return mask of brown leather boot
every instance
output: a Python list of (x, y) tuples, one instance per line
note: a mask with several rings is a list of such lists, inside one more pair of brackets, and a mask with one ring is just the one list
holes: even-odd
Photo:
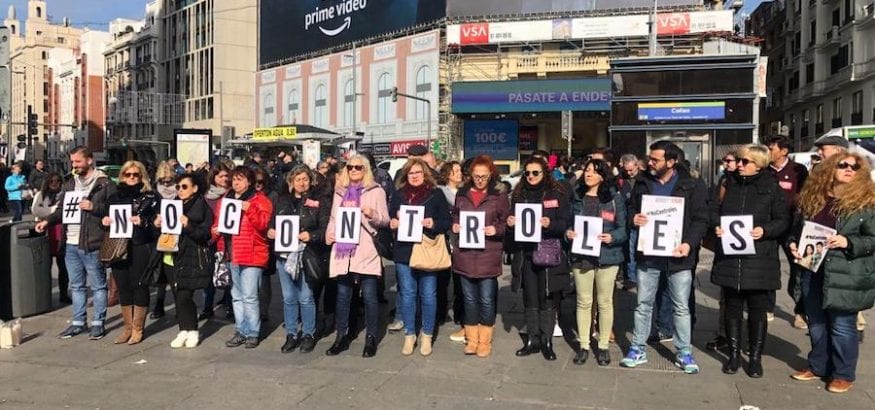
[(148, 307), (140, 306), (133, 306), (132, 330), (132, 334), (128, 343), (130, 345), (139, 344), (143, 339), (143, 334)]
[(112, 275), (109, 275), (108, 282), (107, 287), (108, 285), (107, 307), (111, 307), (115, 306), (119, 304), (118, 293), (118, 288), (116, 283)]
[(131, 337), (132, 333), (132, 321), (133, 311), (131, 305), (121, 305), (121, 312), (123, 320), (123, 327), (122, 331), (114, 341), (114, 344), (120, 344), (127, 343)]
[(477, 344), (476, 353), (478, 357), (485, 358), (489, 356), (492, 348), (493, 326), (479, 325), (479, 343)]
[(466, 345), (463, 352), (467, 355), (473, 355), (477, 353), (477, 347), (479, 343), (479, 338), (480, 326), (470, 325), (464, 327), (465, 331)]

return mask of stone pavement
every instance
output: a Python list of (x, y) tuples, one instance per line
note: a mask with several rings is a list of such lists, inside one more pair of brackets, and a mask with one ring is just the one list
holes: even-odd
[[(671, 366), (672, 344), (648, 352), (652, 363), (634, 370), (619, 368), (620, 348), (613, 344), (611, 367), (599, 368), (592, 357), (583, 367), (572, 364), (573, 350), (559, 338), (554, 339), (559, 360), (547, 363), (538, 355), (518, 359), (513, 353), (521, 344), (517, 331), (522, 321), (522, 297), (509, 291), (509, 274), (502, 277), (493, 356), (487, 359), (463, 356), (461, 345), (450, 343), (446, 336), (455, 328), (445, 324), (430, 357), (401, 357), (402, 335), (384, 334), (375, 359), (360, 358), (364, 337), (360, 334), (349, 351), (335, 357), (323, 356), (334, 337), (321, 340), (312, 354), (278, 352), (284, 340), (279, 282), (274, 276), (272, 313), (262, 345), (256, 349), (226, 348), (223, 342), (233, 334), (232, 323), (216, 319), (202, 324), (202, 344), (198, 348), (171, 350), (168, 345), (177, 332), (170, 302), (167, 318), (147, 322), (147, 338), (137, 346), (111, 344), (120, 324), (119, 308), (109, 309), (109, 335), (101, 341), (90, 341), (84, 336), (62, 341), (54, 336), (68, 324), (70, 306), (24, 320), (25, 342), (16, 349), (0, 350), (0, 408), (20, 409), (35, 408), (338, 408), (496, 408), (737, 409), (745, 404), (765, 409), (875, 409), (875, 338), (862, 345), (857, 385), (844, 396), (826, 392), (824, 382), (795, 382), (788, 377), (793, 370), (804, 366), (809, 343), (805, 332), (791, 328), (792, 312), (791, 300), (780, 290), (777, 319), (771, 323), (764, 358), (765, 377), (755, 381), (742, 372), (729, 377), (720, 372), (722, 355), (702, 350), (715, 331), (718, 289), (708, 281), (709, 257), (704, 257), (698, 273), (697, 313), (699, 318), (693, 339), (702, 373), (688, 376)], [(631, 335), (634, 293), (616, 291), (617, 341), (625, 348)], [(391, 305), (381, 305), (385, 325)]]

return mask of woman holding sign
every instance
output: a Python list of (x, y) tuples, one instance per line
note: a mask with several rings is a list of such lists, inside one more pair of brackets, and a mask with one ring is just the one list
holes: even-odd
[(120, 182), (115, 193), (107, 199), (107, 208), (103, 212), (106, 216), (101, 220), (104, 227), (122, 223), (109, 209), (114, 205), (129, 205), (131, 213), (129, 221), (133, 226), (133, 235), (128, 244), (127, 258), (110, 265), (114, 279), (117, 284), (119, 292), (119, 301), (124, 322), (123, 332), (115, 339), (114, 344), (126, 343), (132, 345), (142, 342), (146, 316), (149, 305), (149, 293), (148, 284), (141, 280), (150, 260), (159, 233), (152, 223), (159, 211), (160, 197), (152, 188), (145, 166), (138, 161), (127, 161), (119, 171)]
[(749, 376), (755, 378), (762, 377), (761, 357), (767, 334), (767, 312), (769, 308), (769, 291), (780, 289), (781, 276), (778, 241), (786, 231), (790, 223), (784, 195), (776, 180), (767, 171), (770, 159), (768, 148), (760, 145), (747, 145), (737, 152), (738, 167), (736, 172), (727, 174), (725, 183), (722, 187), (722, 200), (712, 203), (711, 222), (720, 243), (716, 246), (711, 281), (722, 288), (725, 310), (723, 325), (728, 347), (728, 357), (722, 369), (725, 374), (736, 374), (741, 364), (741, 327), (746, 303), (748, 312)]
[(798, 206), (797, 225), (790, 233), (789, 248), (796, 258), (801, 258), (798, 243), (803, 224), (813, 223), (836, 230), (836, 234), (826, 237), (826, 253), (817, 272), (802, 270), (801, 289), (794, 290), (801, 296), (808, 319), (811, 350), (808, 355), (808, 367), (792, 375), (794, 379), (802, 381), (829, 378), (828, 391), (842, 394), (851, 388), (855, 380), (859, 349), (856, 321), (857, 312), (871, 308), (875, 302), (875, 281), (873, 274), (875, 259), (875, 186), (870, 177), (870, 164), (865, 158), (855, 153), (840, 153), (827, 158), (809, 177), (799, 197)]
[(379, 319), (378, 280), (382, 270), (382, 261), (374, 243), (374, 236), (379, 228), (389, 225), (386, 196), (382, 188), (376, 183), (368, 159), (359, 155), (353, 155), (339, 174), (336, 180), (330, 217), (326, 231), (326, 244), (334, 245), (330, 258), (330, 277), (337, 280), (337, 295), (335, 319), (336, 329), (336, 339), (332, 346), (326, 351), (326, 355), (335, 356), (348, 349), (351, 340), (349, 325), (349, 318), (355, 285), (360, 285), (364, 301), (367, 332), (362, 357), (371, 357), (376, 354)]
[[(577, 296), (576, 316), (580, 346), (573, 360), (575, 364), (583, 365), (589, 357), (593, 298), (594, 294), (597, 301), (599, 335), (596, 354), (597, 364), (604, 367), (610, 364), (609, 344), (613, 323), (613, 301), (614, 285), (620, 264), (624, 261), (623, 248), (627, 240), (626, 221), (626, 205), (622, 195), (613, 188), (611, 167), (603, 160), (591, 159), (584, 166), (583, 178), (579, 180), (573, 192), (572, 210), (576, 220), (582, 221), (566, 232), (566, 237), (572, 241), (572, 251), (571, 263)], [(601, 225), (601, 229), (589, 229), (590, 224)]]
[(524, 163), (524, 179), (515, 187), (510, 201), (515, 214), (507, 217), (507, 225), (515, 230), (512, 256), (515, 269), (521, 275), (526, 325), (528, 336), (524, 346), (515, 352), (517, 356), (527, 356), (540, 351), (546, 360), (557, 360), (552, 344), (552, 335), (555, 324), (555, 305), (563, 293), (570, 294), (573, 288), (569, 274), (570, 270), (562, 244), (571, 214), (566, 187), (553, 179), (543, 158), (531, 157)]
[(266, 195), (255, 189), (255, 175), (250, 167), (238, 166), (230, 173), (232, 190), (219, 202), (217, 217), (213, 224), (213, 236), (217, 241), (218, 249), (229, 264), (232, 280), (231, 291), (232, 303), (236, 325), (235, 335), (225, 343), (227, 347), (237, 347), (245, 344), (245, 348), (256, 348), (259, 344), (260, 331), (259, 292), (262, 273), (268, 262), (270, 249), (266, 237), (273, 208)]
[(437, 308), (437, 271), (427, 271), (413, 267), (411, 257), (415, 244), (422, 241), (423, 236), (433, 239), (449, 230), (451, 223), (448, 203), (442, 191), (437, 187), (427, 164), (422, 159), (409, 159), (400, 171), (400, 177), (396, 185), (397, 190), (390, 202), (389, 213), (392, 217), (389, 228), (397, 231), (393, 257), (397, 275), (401, 310), (405, 333), (404, 343), (401, 351), (403, 355), (412, 355), (416, 342), (416, 312), (420, 310), (422, 325), (419, 341), (420, 352), (424, 357), (431, 354)]
[[(310, 353), (315, 347), (316, 318), (317, 312), (314, 291), (324, 279), (323, 274), (326, 249), (324, 245), (325, 229), (328, 223), (330, 209), (327, 205), (327, 198), (323, 198), (313, 192), (314, 180), (312, 173), (306, 165), (299, 165), (287, 174), (284, 186), (278, 193), (274, 208), (271, 227), (268, 231), (268, 239), (276, 239), (278, 235), (290, 235), (297, 234), (297, 243), (305, 245), (303, 251), (277, 252), (276, 269), (279, 275), (283, 298), (285, 328), (287, 336), (280, 352), (289, 353), (299, 346), (302, 353)], [(298, 216), (298, 227), (278, 226), (277, 218), (283, 216)], [(299, 262), (289, 271), (289, 258), (294, 258), (291, 263)], [(299, 318), (302, 325), (301, 333), (297, 330)], [(286, 229), (293, 231), (287, 234)]]
[(509, 206), (507, 194), (501, 190), (504, 186), (500, 182), (498, 171), (489, 155), (480, 155), (471, 162), (471, 180), (460, 188), (454, 200), (452, 232), (459, 235), (458, 247), (453, 254), (453, 270), (460, 277), (464, 303), (464, 315), (463, 322), (466, 344), (464, 351), (466, 355), (475, 355), (484, 358), (489, 356), (492, 348), (493, 328), (495, 323), (498, 285), (497, 279), (502, 273), (502, 261), (503, 239), (506, 229), (505, 222), (509, 214)]

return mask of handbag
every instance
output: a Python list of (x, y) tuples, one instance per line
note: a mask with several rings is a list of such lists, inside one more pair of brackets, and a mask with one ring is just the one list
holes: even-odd
[(303, 253), (301, 262), (306, 276), (305, 279), (309, 282), (320, 282), (326, 279), (328, 272), (326, 268), (329, 265), (328, 260), (320, 256), (318, 252), (314, 251), (310, 246)]
[(561, 265), (561, 254), (562, 250), (560, 240), (554, 238), (552, 239), (545, 239), (538, 243), (536, 250), (532, 253), (532, 263), (537, 266), (544, 267), (553, 267)]
[(227, 288), (231, 286), (231, 274), (228, 261), (225, 258), (225, 253), (220, 251), (215, 253), (215, 260), (213, 274), (213, 284), (215, 288)]
[(448, 250), (444, 234), (439, 234), (434, 238), (429, 238), (427, 235), (423, 235), (422, 241), (413, 245), (412, 251), (409, 262), (409, 266), (414, 269), (431, 272), (449, 269), (451, 265), (451, 259)]
[(394, 239), (391, 230), (386, 228), (379, 228), (373, 232), (362, 222), (362, 226), (367, 233), (371, 235), (374, 246), (380, 256), (384, 258), (391, 259), (394, 257)]
[(123, 260), (127, 258), (128, 251), (128, 247), (130, 239), (126, 238), (110, 238), (109, 233), (105, 233), (99, 252), (100, 261), (106, 264), (112, 264)]
[(162, 233), (159, 237), (157, 243), (156, 249), (160, 252), (178, 252), (179, 248), (179, 235), (172, 234), (166, 233)]

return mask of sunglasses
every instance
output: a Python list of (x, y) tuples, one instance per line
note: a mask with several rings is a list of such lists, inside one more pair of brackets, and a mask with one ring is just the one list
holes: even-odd
[(542, 173), (542, 171), (536, 170), (532, 171), (524, 171), (524, 175), (527, 177), (530, 176), (534, 176), (536, 177), (541, 175)]
[(346, 165), (347, 172), (348, 171), (354, 171), (352, 170), (358, 171), (362, 171), (364, 170), (364, 166), (362, 165)]
[(742, 166), (746, 166), (750, 163), (753, 163), (753, 161), (747, 158), (741, 158), (737, 160), (738, 164)]
[(852, 164), (844, 161), (837, 164), (836, 167), (838, 169), (844, 170), (849, 168), (854, 171), (858, 171), (861, 167), (861, 165), (857, 163)]
[(140, 173), (136, 172), (127, 172), (123, 174), (124, 177), (129, 178), (134, 177), (138, 178), (140, 177)]
[(177, 190), (186, 190), (190, 188), (192, 186), (185, 184), (177, 184), (176, 187)]

